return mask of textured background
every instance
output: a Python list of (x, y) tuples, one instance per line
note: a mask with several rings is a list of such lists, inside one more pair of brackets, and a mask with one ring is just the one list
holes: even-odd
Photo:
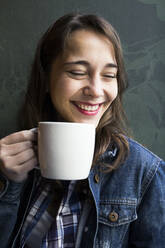
[(41, 35), (53, 21), (62, 15), (68, 12), (77, 11), (88, 13), (96, 13), (104, 17), (111, 22), (118, 31), (120, 35), (124, 50), (125, 61), (129, 79), (129, 88), (126, 93), (124, 101), (129, 121), (136, 139), (161, 157), (165, 158), (165, 60), (165, 0), (92, 0), (46, 0), (13, 0), (1, 0), (0, 3), (0, 138), (14, 131), (18, 130), (17, 116), (23, 100), (29, 71), (35, 48), (38, 40)]

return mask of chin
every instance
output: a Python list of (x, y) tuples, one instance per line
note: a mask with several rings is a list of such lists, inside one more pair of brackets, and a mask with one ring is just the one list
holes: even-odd
[(96, 121), (88, 120), (77, 120), (73, 122), (83, 123), (92, 124), (96, 127), (98, 126), (99, 122), (99, 121), (94, 120)]
[(68, 118), (64, 118), (65, 120), (69, 122), (82, 123), (92, 124), (96, 127), (97, 127), (101, 118), (91, 118), (89, 117), (85, 118), (77, 116), (73, 116), (73, 115), (69, 118), (69, 116), (67, 116)]

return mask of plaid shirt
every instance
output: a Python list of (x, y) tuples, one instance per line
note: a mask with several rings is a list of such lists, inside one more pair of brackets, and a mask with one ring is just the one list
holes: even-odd
[[(56, 216), (51, 226), (44, 237), (42, 241), (41, 248), (54, 248), (75, 247), (75, 243), (80, 214), (81, 212), (81, 205), (76, 192), (74, 189), (76, 181), (70, 181), (68, 187), (67, 187)], [(26, 240), (29, 236), (33, 230), (43, 214), (45, 210), (47, 210), (51, 200), (51, 188), (50, 184), (45, 184), (43, 188), (39, 182), (39, 184), (35, 199), (33, 203), (30, 211), (27, 217), (23, 227), (22, 236), (22, 247), (26, 247)]]

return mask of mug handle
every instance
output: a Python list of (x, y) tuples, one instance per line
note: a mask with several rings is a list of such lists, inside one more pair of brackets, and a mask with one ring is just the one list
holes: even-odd
[[(33, 128), (29, 130), (33, 132), (37, 134), (38, 134), (38, 128)], [(34, 167), (34, 169), (39, 170), (40, 170), (39, 163)]]

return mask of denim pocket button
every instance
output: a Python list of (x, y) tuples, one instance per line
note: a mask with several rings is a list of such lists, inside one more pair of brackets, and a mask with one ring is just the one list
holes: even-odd
[(114, 211), (110, 213), (109, 216), (109, 220), (112, 222), (116, 222), (117, 221), (119, 216), (118, 215), (115, 211)]

